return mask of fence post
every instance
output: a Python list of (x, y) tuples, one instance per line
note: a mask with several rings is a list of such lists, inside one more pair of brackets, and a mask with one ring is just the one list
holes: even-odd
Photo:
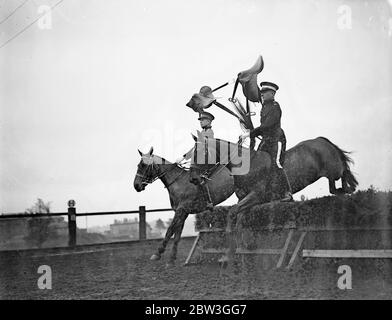
[(145, 240), (146, 238), (146, 211), (145, 206), (139, 206), (139, 240)]
[(77, 228), (76, 221), (76, 214), (75, 201), (73, 200), (69, 200), (68, 203), (68, 230), (69, 234), (68, 245), (69, 247), (73, 247), (76, 246), (76, 232)]

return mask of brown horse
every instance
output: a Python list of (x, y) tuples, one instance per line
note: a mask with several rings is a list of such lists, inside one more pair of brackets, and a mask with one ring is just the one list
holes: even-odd
[[(189, 171), (156, 155), (153, 155), (153, 147), (149, 152), (145, 154), (138, 150), (141, 156), (134, 182), (134, 187), (137, 192), (143, 191), (147, 185), (158, 179), (162, 181), (169, 194), (171, 206), (175, 213), (174, 217), (170, 225), (162, 242), (159, 246), (157, 252), (151, 256), (151, 260), (159, 260), (164, 252), (170, 238), (174, 235), (174, 241), (168, 265), (173, 264), (176, 258), (177, 248), (181, 235), (185, 221), (188, 215), (198, 213), (206, 210), (206, 203), (201, 188), (189, 182)], [(222, 202), (231, 196), (234, 191), (234, 180), (227, 168), (221, 166), (217, 168), (214, 174), (215, 180), (208, 183), (212, 203), (216, 205)]]
[[(206, 158), (215, 160), (206, 162), (193, 161), (191, 167), (191, 181), (196, 184), (200, 183), (202, 171), (212, 167), (215, 161), (225, 165), (233, 173), (235, 189), (240, 201), (229, 210), (227, 232), (231, 233), (232, 226), (230, 217), (234, 214), (238, 214), (237, 225), (242, 215), (254, 205), (268, 202), (274, 199), (274, 193), (267, 187), (275, 184), (269, 184), (271, 163), (271, 158), (269, 154), (263, 151), (250, 150), (237, 144), (222, 140), (214, 139), (201, 140), (200, 136), (194, 138), (196, 142), (195, 148)], [(349, 165), (353, 162), (346, 152), (325, 138), (319, 137), (315, 139), (303, 141), (287, 151), (283, 166), (294, 194), (322, 177), (326, 177), (329, 182), (329, 189), (332, 194), (347, 193), (354, 192), (358, 183), (351, 171)], [(342, 179), (342, 189), (336, 189), (335, 183), (338, 179)], [(245, 168), (234, 173), (238, 166)], [(230, 250), (234, 239), (231, 239)]]

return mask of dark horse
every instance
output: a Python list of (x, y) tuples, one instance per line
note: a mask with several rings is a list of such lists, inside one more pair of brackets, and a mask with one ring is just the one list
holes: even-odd
[[(156, 253), (151, 256), (151, 260), (159, 260), (164, 252), (170, 238), (174, 235), (174, 241), (170, 258), (169, 264), (173, 264), (176, 258), (177, 250), (177, 246), (179, 242), (185, 221), (188, 215), (206, 211), (206, 203), (201, 188), (193, 184), (189, 181), (189, 171), (179, 166), (153, 154), (153, 147), (149, 152), (145, 154), (139, 151), (141, 158), (134, 181), (134, 187), (137, 192), (143, 191), (147, 185), (158, 179), (162, 181), (169, 193), (171, 206), (175, 213), (174, 217), (167, 231), (164, 239), (160, 245)], [(234, 191), (234, 180), (227, 168), (219, 166), (214, 174), (214, 179), (208, 182), (211, 199), (214, 205), (221, 203), (232, 195)]]
[[(227, 232), (231, 233), (231, 216), (238, 214), (237, 225), (242, 215), (254, 205), (268, 202), (273, 200), (274, 193), (268, 190), (269, 185), (274, 186), (270, 181), (271, 156), (266, 152), (250, 150), (237, 144), (222, 140), (216, 139), (201, 140), (200, 136), (194, 138), (196, 142), (195, 148), (199, 148), (204, 155), (215, 160), (202, 163), (193, 161), (191, 165), (191, 181), (196, 184), (200, 183), (202, 171), (214, 166), (214, 161), (224, 165), (233, 173), (235, 189), (240, 200), (237, 204), (231, 207), (228, 216)], [(351, 171), (349, 165), (353, 162), (346, 152), (324, 137), (319, 137), (314, 139), (303, 141), (287, 151), (283, 166), (294, 194), (322, 177), (326, 177), (329, 182), (329, 190), (332, 194), (349, 193), (354, 192), (358, 183)], [(234, 173), (233, 171), (240, 165), (244, 168), (244, 162), (249, 162), (247, 169)], [(342, 189), (336, 189), (335, 181), (342, 179)]]

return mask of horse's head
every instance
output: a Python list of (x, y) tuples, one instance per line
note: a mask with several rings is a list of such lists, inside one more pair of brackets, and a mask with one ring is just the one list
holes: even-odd
[(143, 191), (145, 188), (145, 186), (153, 182), (157, 178), (159, 174), (159, 170), (157, 164), (154, 162), (153, 147), (151, 147), (148, 153), (144, 154), (139, 150), (138, 151), (141, 157), (141, 159), (137, 167), (137, 172), (135, 176), (134, 183), (134, 187), (137, 192)]

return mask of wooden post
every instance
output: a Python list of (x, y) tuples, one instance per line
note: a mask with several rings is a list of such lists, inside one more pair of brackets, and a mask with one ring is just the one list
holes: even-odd
[(188, 255), (188, 257), (187, 257), (185, 262), (184, 265), (188, 265), (193, 255), (199, 241), (200, 237), (200, 232), (199, 232), (196, 238)]
[(145, 240), (146, 238), (146, 211), (145, 206), (139, 206), (139, 240)]
[(286, 268), (286, 269), (290, 269), (292, 266), (296, 258), (301, 247), (305, 237), (307, 233), (306, 231), (302, 231), (301, 235), (296, 246), (288, 264)]
[(74, 207), (75, 203), (75, 201), (71, 200), (69, 201), (68, 202), (68, 230), (69, 234), (68, 247), (72, 247), (76, 246), (76, 232), (77, 228), (76, 223), (76, 208)]
[(286, 239), (284, 246), (281, 251), (280, 257), (276, 266), (276, 268), (280, 268), (282, 265), (284, 261), (289, 245), (294, 232), (293, 229), (290, 229), (288, 235), (288, 236)]

